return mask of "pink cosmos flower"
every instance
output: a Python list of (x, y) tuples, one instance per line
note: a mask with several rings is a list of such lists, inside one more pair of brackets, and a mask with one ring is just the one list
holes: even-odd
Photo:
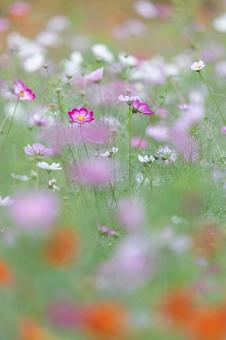
[(81, 308), (77, 306), (73, 303), (67, 300), (60, 300), (50, 304), (47, 308), (47, 316), (51, 323), (57, 327), (68, 329), (73, 329), (81, 324), (83, 319), (83, 312)]
[(27, 3), (22, 1), (18, 1), (14, 3), (11, 6), (9, 11), (11, 16), (15, 17), (19, 17), (19, 18), (27, 16), (30, 12), (31, 10), (31, 6)]
[(76, 123), (81, 124), (88, 123), (92, 122), (95, 118), (94, 117), (94, 113), (86, 108), (82, 107), (83, 108), (73, 108), (71, 112), (70, 110), (68, 113), (70, 120), (71, 123)]
[(148, 147), (148, 141), (146, 139), (139, 137), (132, 137), (131, 141), (131, 145), (133, 148), (137, 148), (144, 149)]
[(24, 230), (31, 231), (47, 229), (54, 224), (58, 215), (59, 208), (57, 196), (51, 192), (34, 190), (35, 191), (21, 192), (17, 193), (13, 198), (14, 202), (12, 206), (9, 207), (8, 211), (11, 219), (13, 223), (19, 227)]
[(24, 148), (25, 154), (29, 156), (49, 156), (53, 155), (53, 150), (51, 148), (47, 148), (43, 145), (38, 143), (34, 143), (36, 144), (30, 145), (29, 144), (25, 147)]
[(119, 240), (111, 258), (102, 263), (98, 269), (96, 277), (96, 283), (99, 288), (109, 289), (116, 288), (131, 291), (145, 283), (148, 278), (151, 277), (155, 270), (157, 257), (158, 255), (147, 235), (131, 234)]
[(18, 99), (24, 101), (31, 101), (35, 100), (36, 96), (34, 92), (24, 84), (24, 82), (20, 80), (16, 80), (14, 84), (14, 92)]
[(137, 99), (133, 101), (131, 105), (134, 113), (138, 113), (137, 112), (147, 115), (153, 115), (154, 113), (151, 109), (147, 103), (140, 101), (142, 100)]
[(224, 126), (223, 128), (222, 126), (221, 132), (224, 134), (226, 134), (226, 126)]
[(141, 201), (137, 198), (125, 198), (127, 199), (122, 199), (119, 203), (117, 211), (117, 216), (120, 223), (127, 231), (128, 232), (139, 232), (143, 227), (145, 223), (145, 214), (143, 202)]
[(110, 159), (102, 158), (95, 157), (95, 158), (83, 160), (78, 163), (75, 163), (70, 166), (69, 171), (69, 176), (71, 179), (73, 181), (90, 186), (101, 185), (106, 185), (110, 183), (112, 181), (113, 177), (113, 168), (112, 163)]

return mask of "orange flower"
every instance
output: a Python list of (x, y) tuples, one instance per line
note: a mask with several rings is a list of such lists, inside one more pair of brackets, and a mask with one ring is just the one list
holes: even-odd
[(216, 308), (212, 308), (204, 307), (197, 310), (192, 316), (189, 328), (193, 337), (192, 339), (199, 340), (222, 340), (226, 338), (226, 309), (222, 307)]
[(87, 330), (93, 334), (93, 335), (98, 336), (98, 339), (102, 338), (106, 339), (119, 339), (123, 336), (125, 329), (126, 314), (125, 309), (121, 305), (111, 302), (103, 302), (90, 307), (87, 309), (85, 317), (85, 323)]
[(162, 305), (162, 314), (166, 317), (169, 322), (175, 325), (182, 325), (182, 326), (188, 322), (195, 308), (192, 295), (191, 293), (185, 290), (177, 290), (175, 291), (171, 291), (165, 298)]
[(57, 266), (61, 266), (68, 265), (73, 262), (78, 252), (79, 246), (79, 240), (78, 236), (73, 230), (69, 229), (59, 229), (53, 233), (47, 243), (47, 245), (45, 251), (45, 255), (48, 262), (53, 265)]
[(46, 332), (34, 321), (31, 319), (23, 319), (20, 323), (19, 328), (19, 332), (20, 336), (19, 339), (22, 340), (50, 340), (50, 338)]
[(0, 286), (7, 286), (7, 285), (12, 283), (13, 279), (13, 278), (10, 267), (9, 266), (3, 259), (0, 259)]

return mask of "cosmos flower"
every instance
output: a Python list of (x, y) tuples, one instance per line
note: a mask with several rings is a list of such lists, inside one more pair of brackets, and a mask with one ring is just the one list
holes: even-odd
[(31, 9), (31, 5), (30, 7), (29, 3), (21, 1), (17, 1), (12, 4), (9, 10), (10, 15), (14, 18), (23, 18), (27, 16), (30, 13)]
[(18, 99), (24, 101), (31, 101), (35, 100), (36, 96), (34, 92), (24, 84), (24, 82), (20, 80), (16, 80), (14, 84), (14, 92)]
[(13, 277), (11, 269), (9, 265), (6, 261), (1, 258), (0, 261), (0, 287), (3, 286), (7, 286), (12, 283), (13, 279)]
[(55, 231), (50, 235), (45, 247), (45, 258), (48, 263), (54, 266), (60, 266), (58, 267), (69, 265), (73, 262), (78, 254), (80, 244), (78, 235), (76, 234), (74, 230), (67, 228), (63, 228)]
[(133, 99), (131, 106), (132, 104), (132, 108), (134, 113), (139, 113), (137, 112), (147, 115), (152, 115), (154, 114), (153, 109), (152, 111), (148, 104), (138, 99), (134, 100)]
[(138, 157), (138, 161), (141, 163), (146, 164), (150, 164), (154, 162), (155, 160), (154, 156), (150, 155), (151, 156), (145, 155), (144, 156), (139, 154)]
[(47, 148), (43, 145), (38, 143), (36, 143), (32, 145), (28, 144), (25, 148), (24, 146), (24, 151), (26, 155), (31, 156), (51, 156), (53, 154), (53, 150), (51, 148)]
[(111, 149), (106, 151), (102, 153), (100, 153), (100, 156), (103, 157), (108, 157), (110, 158), (114, 156), (118, 151), (119, 150), (118, 147), (112, 147)]
[(0, 207), (5, 207), (9, 206), (13, 204), (13, 201), (10, 196), (2, 197), (0, 195)]
[(52, 164), (48, 164), (47, 162), (43, 161), (44, 162), (39, 162), (37, 163), (37, 167), (48, 171), (55, 171), (62, 170), (62, 168), (60, 164), (61, 163), (57, 163), (53, 162)]
[(68, 113), (69, 118), (71, 123), (76, 123), (81, 124), (88, 123), (92, 122), (95, 118), (94, 117), (94, 113), (86, 108), (82, 107), (83, 108), (74, 108), (70, 111)]
[(100, 59), (108, 63), (112, 63), (114, 61), (114, 57), (113, 55), (106, 45), (102, 44), (94, 44), (91, 49), (93, 53), (97, 59)]
[(82, 160), (73, 164), (69, 168), (69, 176), (72, 181), (78, 182), (89, 186), (102, 185), (107, 185), (112, 181), (113, 177), (113, 166), (111, 160), (108, 158), (98, 157)]
[(58, 199), (56, 195), (49, 191), (33, 190), (34, 191), (20, 192), (16, 193), (13, 198), (13, 204), (8, 208), (8, 212), (11, 219), (14, 224), (18, 226), (22, 229), (28, 231), (28, 230), (33, 231), (41, 229), (47, 229), (55, 222), (58, 215), (59, 209)]
[(205, 64), (202, 60), (198, 60), (200, 61), (196, 61), (193, 63), (192, 64), (190, 67), (192, 71), (200, 72), (206, 65)]
[(144, 149), (148, 147), (148, 143), (146, 139), (139, 137), (135, 137), (137, 136), (131, 138), (131, 145), (133, 148)]

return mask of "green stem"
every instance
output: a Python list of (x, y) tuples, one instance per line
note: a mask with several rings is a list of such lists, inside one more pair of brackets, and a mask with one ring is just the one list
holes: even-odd
[(129, 189), (131, 185), (131, 162), (132, 158), (131, 145), (132, 126), (132, 110), (130, 106), (129, 105), (128, 118), (128, 150), (129, 154), (128, 165), (128, 169), (129, 185)]
[(225, 125), (226, 125), (226, 119), (225, 119), (220, 107), (216, 99), (213, 91), (210, 86), (206, 80), (203, 76), (201, 72), (200, 71), (198, 72), (201, 79), (207, 88), (210, 96), (211, 96), (212, 99), (217, 109), (218, 113), (221, 117)]
[(4, 147), (10, 132), (12, 127), (15, 116), (19, 101), (19, 99), (18, 97), (14, 108), (14, 110), (12, 116), (10, 120), (10, 124), (8, 130), (7, 129), (6, 134), (2, 144), (1, 151), (2, 151)]

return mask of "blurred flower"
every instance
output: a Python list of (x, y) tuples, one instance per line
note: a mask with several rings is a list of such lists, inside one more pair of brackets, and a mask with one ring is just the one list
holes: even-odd
[(169, 164), (174, 163), (177, 159), (177, 155), (175, 151), (170, 148), (167, 145), (163, 147), (160, 147), (156, 153), (155, 152), (155, 156), (154, 154), (155, 159), (164, 161), (165, 164)]
[(145, 155), (144, 156), (139, 154), (138, 157), (138, 161), (141, 163), (146, 164), (150, 164), (154, 162), (155, 160), (154, 156), (150, 155), (151, 156)]
[(137, 112), (147, 115), (153, 115), (154, 113), (151, 109), (148, 104), (138, 99), (132, 101), (132, 108), (134, 113), (138, 113)]
[(224, 127), (223, 126), (221, 130), (223, 134), (226, 134), (226, 126), (225, 126)]
[(5, 207), (9, 206), (13, 204), (13, 200), (9, 196), (3, 197), (0, 196), (0, 207)]
[(29, 177), (25, 175), (20, 175), (13, 173), (11, 173), (11, 177), (16, 180), (18, 181), (25, 182), (29, 180)]
[(9, 13), (12, 17), (17, 18), (21, 18), (25, 17), (30, 13), (31, 9), (31, 7), (29, 3), (21, 1), (17, 1), (12, 4), (9, 10)]
[(192, 64), (190, 67), (192, 71), (196, 71), (199, 72), (206, 66), (204, 62), (201, 60), (197, 61), (196, 61), (193, 63)]
[(84, 80), (85, 84), (99, 83), (102, 79), (104, 74), (104, 68), (100, 68), (90, 73), (89, 74), (84, 76)]
[(109, 228), (105, 226), (100, 226), (98, 229), (100, 234), (105, 236), (114, 237), (119, 237), (119, 233), (116, 230)]
[(138, 59), (132, 55), (129, 55), (125, 53), (120, 53), (118, 56), (120, 62), (123, 67), (135, 67), (138, 63)]
[(113, 32), (114, 36), (119, 39), (125, 39), (129, 37), (140, 36), (145, 33), (147, 32), (147, 26), (140, 20), (134, 19), (130, 19), (123, 23), (115, 27), (114, 26)]
[(0, 18), (0, 33), (6, 31), (9, 27), (9, 20), (5, 18)]
[(51, 31), (55, 31), (60, 32), (64, 30), (69, 25), (69, 21), (68, 18), (62, 15), (58, 15), (49, 19), (47, 26), (47, 29)]
[(112, 147), (111, 149), (101, 153), (100, 154), (101, 157), (108, 157), (110, 158), (114, 156), (118, 151), (119, 150), (118, 147)]
[(80, 162), (72, 164), (69, 168), (69, 176), (71, 180), (82, 184), (94, 186), (97, 185), (108, 185), (112, 181), (113, 177), (113, 165), (110, 159), (106, 158), (100, 158), (96, 157), (92, 158), (80, 161)]
[(193, 296), (191, 292), (187, 290), (179, 289), (175, 290), (173, 290), (169, 291), (167, 295), (163, 298), (161, 305), (161, 312), (162, 314), (170, 324), (179, 326), (183, 326), (190, 322), (192, 316), (195, 310), (195, 305)]
[[(133, 233), (119, 240), (113, 254), (110, 259), (101, 264), (97, 272), (96, 281), (97, 286), (101, 289), (117, 289), (131, 291), (144, 284), (153, 273), (156, 265), (156, 252), (150, 240), (150, 238), (145, 235), (135, 234)], [(131, 207), (129, 211), (132, 211)]]
[(38, 162), (37, 165), (37, 167), (48, 171), (57, 171), (62, 170), (62, 168), (60, 164), (61, 163), (57, 163), (53, 162), (52, 164), (48, 164), (47, 162), (43, 161), (42, 162)]
[(145, 0), (138, 0), (136, 1), (135, 2), (134, 7), (137, 13), (143, 17), (148, 19), (151, 18), (155, 17), (158, 15), (158, 11), (156, 7), (152, 2)]
[(131, 145), (133, 148), (144, 149), (148, 147), (148, 141), (146, 139), (139, 137), (132, 137), (131, 140)]
[(115, 302), (107, 301), (102, 301), (104, 302), (97, 303), (87, 307), (85, 313), (85, 323), (84, 325), (86, 330), (93, 335), (101, 339), (121, 339), (126, 331), (126, 324), (127, 314), (124, 306), (119, 303)]
[(49, 334), (47, 334), (47, 332), (35, 321), (29, 318), (23, 318), (19, 323), (19, 331), (18, 329), (19, 335), (19, 339), (22, 340), (50, 340), (51, 338)]
[(110, 51), (106, 45), (100, 44), (94, 44), (91, 49), (93, 53), (97, 59), (100, 59), (108, 63), (112, 63), (114, 61), (114, 57), (112, 53)]
[(82, 308), (77, 306), (73, 303), (70, 301), (64, 300), (60, 300), (50, 304), (47, 308), (47, 316), (50, 321), (55, 327), (59, 328), (71, 329), (75, 329), (76, 326), (81, 326), (83, 323), (83, 310)]
[(47, 148), (43, 145), (38, 143), (34, 143), (36, 144), (30, 145), (28, 144), (24, 149), (25, 154), (29, 156), (51, 156), (53, 154), (53, 150), (51, 148)]
[(200, 307), (195, 310), (192, 314), (190, 318), (190, 323), (188, 329), (189, 334), (195, 339), (200, 340), (220, 340), (225, 338), (226, 334), (226, 306), (203, 306), (205, 307)]
[(49, 264), (56, 266), (66, 266), (72, 264), (75, 259), (78, 255), (79, 250), (80, 246), (79, 238), (77, 234), (74, 230), (67, 228), (59, 229), (53, 232), (49, 237), (46, 244), (44, 252), (45, 258)]
[(143, 202), (137, 198), (127, 198), (129, 199), (124, 199), (120, 201), (118, 205), (117, 216), (119, 221), (125, 229), (129, 232), (136, 232), (142, 229), (145, 223), (145, 212)]
[(10, 218), (14, 224), (19, 226), (22, 230), (36, 230), (49, 228), (55, 222), (59, 212), (59, 206), (57, 198), (54, 194), (48, 191), (28, 191), (26, 192), (20, 192), (14, 195), (13, 199), (14, 201), (13, 205), (8, 208)]
[(226, 31), (226, 13), (223, 14), (213, 20), (213, 26), (218, 32), (225, 33)]
[(14, 82), (14, 92), (18, 99), (20, 100), (27, 101), (31, 101), (35, 100), (36, 96), (34, 92), (23, 83), (23, 81), (19, 80)]
[(29, 123), (31, 127), (34, 126), (45, 127), (49, 124), (49, 120), (45, 117), (42, 116), (38, 114), (34, 114), (31, 118), (30, 116), (30, 121)]
[(146, 134), (154, 139), (158, 141), (166, 141), (168, 139), (169, 135), (169, 127), (165, 125), (157, 125), (155, 126), (148, 126), (146, 130)]
[(9, 265), (5, 260), (1, 259), (0, 260), (0, 287), (5, 286), (7, 287), (8, 286), (13, 282), (13, 275), (11, 269)]
[(94, 114), (92, 111), (88, 111), (88, 109), (83, 107), (84, 108), (73, 108), (71, 112), (70, 110), (68, 113), (70, 120), (71, 123), (76, 123), (81, 124), (88, 123), (92, 122), (95, 118), (94, 119)]
[(49, 30), (45, 30), (45, 31), (40, 32), (36, 38), (36, 42), (42, 46), (47, 47), (56, 47), (60, 45), (60, 38), (58, 32), (53, 31)]
[(119, 101), (125, 102), (129, 105), (131, 105), (133, 101), (138, 100), (139, 100), (141, 99), (137, 96), (121, 95), (118, 97)]

